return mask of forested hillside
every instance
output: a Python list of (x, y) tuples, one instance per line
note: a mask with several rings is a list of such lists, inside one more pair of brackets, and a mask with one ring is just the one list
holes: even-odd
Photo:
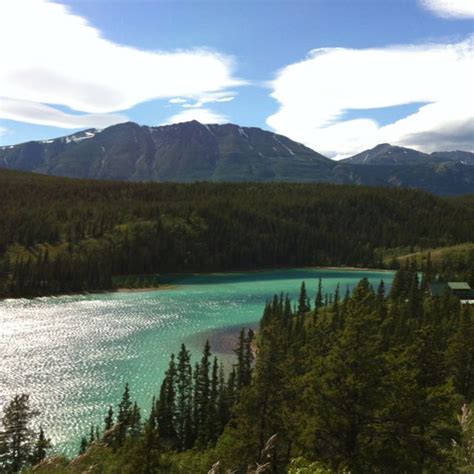
[(468, 198), (448, 200), (419, 191), (319, 184), (264, 184), (238, 183), (152, 184), (75, 180), (2, 170), (0, 176), (0, 288), (3, 295), (19, 296), (114, 288), (113, 276), (173, 272), (226, 270), (284, 266), (334, 265), (383, 266), (385, 249), (414, 247), (424, 249), (469, 242), (474, 234), (474, 209)]
[(474, 242), (426, 250), (399, 256), (397, 260), (400, 266), (404, 266), (408, 263), (415, 266), (419, 270), (443, 281), (466, 281), (474, 288)]
[[(403, 270), (397, 274), (387, 298), (383, 282), (374, 290), (364, 278), (350, 295), (338, 291), (324, 302), (324, 281), (309, 293), (303, 284), (295, 306), (282, 294), (267, 303), (255, 344), (252, 333), (242, 331), (233, 369), (225, 375), (207, 343), (199, 361), (193, 366), (186, 348), (182, 346), (177, 356), (172, 356), (160, 392), (148, 407), (138, 407), (133, 401), (134, 387), (127, 387), (117, 407), (104, 408), (105, 421), (98, 420), (77, 448), (81, 455), (72, 461), (59, 457), (49, 459), (35, 469), (35, 473), (61, 473), (100, 472), (106, 474), (203, 473), (272, 474), (287, 473), (332, 474), (401, 473), (471, 473), (474, 466), (474, 416), (470, 406), (474, 398), (474, 312), (468, 305), (462, 307), (457, 299), (448, 293), (434, 299), (426, 293), (426, 278), (419, 282), (417, 271)], [(28, 464), (29, 453), (41, 453), (41, 460), (46, 456), (47, 434), (35, 441), (31, 436), (19, 455), (6, 445), (4, 461)]]

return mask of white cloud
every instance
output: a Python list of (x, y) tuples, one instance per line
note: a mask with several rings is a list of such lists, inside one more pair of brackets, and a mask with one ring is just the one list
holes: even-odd
[(0, 137), (6, 135), (10, 131), (7, 128), (0, 126)]
[[(92, 26), (83, 18), (72, 13), (66, 6), (46, 0), (0, 0), (0, 16), (2, 23), (0, 30), (0, 55), (2, 63), (0, 70), (0, 95), (6, 99), (17, 102), (18, 108), (10, 101), (8, 110), (0, 109), (0, 117), (15, 115), (17, 120), (28, 122), (51, 124), (51, 109), (56, 105), (64, 105), (75, 111), (85, 112), (83, 120), (107, 120), (101, 115), (129, 109), (137, 104), (151, 99), (185, 97), (202, 97), (241, 84), (232, 74), (233, 65), (229, 58), (212, 51), (200, 50), (170, 52), (151, 52), (117, 44), (102, 37), (101, 32)], [(53, 120), (58, 126), (71, 127), (76, 118), (58, 111)], [(28, 114), (33, 108), (24, 107), (23, 101), (34, 104), (48, 104), (46, 108), (37, 107), (32, 117)]]
[(163, 124), (168, 124), (184, 122), (194, 120), (196, 120), (204, 124), (214, 124), (227, 123), (228, 119), (227, 117), (209, 109), (205, 108), (191, 108), (182, 111), (168, 118), (168, 120)]
[(420, 0), (422, 5), (437, 15), (446, 18), (474, 18), (474, 0)]
[(178, 98), (173, 98), (168, 101), (171, 104), (183, 104), (187, 102), (187, 99), (176, 97)]
[(127, 121), (127, 117), (117, 114), (71, 114), (65, 113), (57, 109), (40, 103), (8, 99), (0, 97), (0, 113), (2, 118), (19, 121), (25, 121), (26, 116), (29, 123), (46, 125), (67, 128), (81, 128), (85, 127), (104, 128), (111, 125)]
[[(456, 44), (434, 44), (354, 50), (341, 48), (314, 49), (306, 60), (285, 67), (271, 84), (273, 91), (271, 95), (281, 104), (279, 110), (267, 119), (267, 123), (278, 132), (301, 142), (329, 156), (338, 157), (347, 156), (383, 142), (408, 146), (429, 151), (436, 149), (457, 148), (474, 149), (474, 129), (473, 125), (474, 95), (473, 89), (474, 71), (473, 37)], [(360, 110), (395, 106), (420, 102), (428, 104), (409, 116), (384, 126), (369, 118), (346, 120), (342, 117), (349, 110), (355, 109)], [(454, 130), (463, 129), (463, 138), (453, 144)]]
[(217, 92), (212, 94), (208, 94), (197, 98), (196, 102), (192, 103), (187, 103), (183, 104), (183, 107), (188, 108), (200, 108), (204, 105), (210, 103), (216, 103), (214, 102), (220, 103), (229, 102), (234, 100), (235, 96), (228, 94), (231, 92), (226, 91), (222, 92)]

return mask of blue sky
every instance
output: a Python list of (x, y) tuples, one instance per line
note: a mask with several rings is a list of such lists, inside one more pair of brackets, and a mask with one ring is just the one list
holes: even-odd
[[(472, 92), (467, 84), (474, 79), (472, 45), (474, 13), (469, 0), (435, 0), (191, 1), (74, 0), (55, 2), (67, 6), (55, 16), (47, 13), (52, 3), (45, 0), (4, 0), (2, 13), (12, 15), (12, 24), (19, 20), (18, 3), (26, 11), (36, 2), (33, 14), (47, 18), (44, 28), (54, 32), (63, 15), (86, 22), (108, 43), (157, 54), (200, 51), (205, 50), (217, 64), (190, 67), (176, 60), (167, 81), (186, 78), (189, 83), (170, 92), (171, 86), (153, 88), (153, 75), (160, 79), (160, 68), (145, 65), (133, 75), (130, 70), (131, 56), (126, 54), (120, 67), (120, 51), (110, 62), (110, 76), (105, 90), (106, 71), (98, 78), (94, 77), (98, 69), (108, 67), (109, 55), (98, 47), (80, 49), (82, 31), (58, 30), (47, 44), (37, 46), (46, 59), (31, 66), (28, 77), (6, 87), (8, 101), (0, 102), (0, 146), (36, 139), (45, 139), (72, 133), (76, 130), (128, 119), (142, 124), (157, 125), (194, 117), (203, 121), (229, 122), (275, 130), (331, 156), (343, 156), (385, 140), (422, 149), (473, 148)], [(29, 110), (31, 104), (39, 104), (71, 116), (83, 115), (79, 127), (73, 120), (51, 119), (51, 110)], [(80, 65), (67, 80), (48, 70), (50, 61), (60, 71), (71, 71), (71, 64), (65, 60), (69, 50)], [(18, 41), (35, 42), (34, 31), (21, 31), (22, 25), (17, 24), (22, 36)], [(93, 102), (101, 90), (104, 96), (116, 93), (122, 99)], [(13, 64), (11, 77), (28, 74), (28, 68)], [(79, 102), (70, 100), (77, 90), (84, 98)], [(194, 80), (202, 83), (200, 90), (192, 90)], [(406, 85), (406, 77), (412, 75), (415, 85)], [(221, 78), (208, 86), (212, 76)], [(14, 51), (16, 38), (9, 38)], [(134, 83), (144, 94), (133, 91)], [(27, 56), (22, 64), (35, 60)], [(17, 55), (26, 54), (26, 45)], [(58, 96), (64, 85), (64, 98)], [(126, 74), (127, 85), (120, 84)], [(26, 98), (28, 104), (18, 104)]]

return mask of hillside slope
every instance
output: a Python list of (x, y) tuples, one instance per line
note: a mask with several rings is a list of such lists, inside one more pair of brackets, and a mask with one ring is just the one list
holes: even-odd
[(136, 181), (173, 181), (186, 182), (207, 180), (212, 181), (320, 181), (328, 179), (333, 165), (332, 161), (302, 145), (282, 136), (256, 128), (242, 127), (230, 124), (224, 125), (203, 125), (196, 121), (158, 127), (140, 126), (134, 123), (119, 124), (100, 131), (92, 129), (67, 137), (0, 148), (0, 163), (3, 167), (46, 174), (81, 178), (108, 179)]
[(417, 190), (324, 184), (262, 183), (134, 183), (63, 178), (0, 169), (0, 293), (18, 296), (112, 288), (114, 276), (174, 272), (218, 271), (282, 266), (333, 265), (379, 266), (386, 251), (395, 248), (431, 248), (468, 242), (474, 234), (474, 208), (468, 200), (442, 198)]
[(241, 127), (233, 124), (217, 125), (203, 125), (196, 120), (167, 126), (151, 127), (128, 123), (116, 125), (102, 130), (90, 129), (60, 138), (0, 147), (0, 167), (59, 176), (95, 179), (152, 182), (193, 182), (200, 181), (223, 182), (275, 182), (328, 183), (417, 188), (441, 195), (456, 195), (474, 192), (474, 154), (462, 151), (425, 153), (406, 148), (383, 144), (341, 161), (334, 161), (286, 137), (254, 127)]

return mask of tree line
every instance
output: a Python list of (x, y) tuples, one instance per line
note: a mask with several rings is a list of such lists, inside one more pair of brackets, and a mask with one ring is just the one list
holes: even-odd
[(343, 265), (384, 267), (384, 250), (396, 248), (432, 248), (470, 241), (474, 232), (474, 210), (469, 200), (441, 198), (417, 190), (355, 187), (324, 184), (257, 183), (203, 183), (185, 184), (163, 183), (129, 183), (77, 180), (0, 170), (0, 296), (28, 296), (107, 289), (113, 289), (117, 281), (127, 281), (128, 275), (147, 275), (172, 272), (237, 270), (280, 266)]

